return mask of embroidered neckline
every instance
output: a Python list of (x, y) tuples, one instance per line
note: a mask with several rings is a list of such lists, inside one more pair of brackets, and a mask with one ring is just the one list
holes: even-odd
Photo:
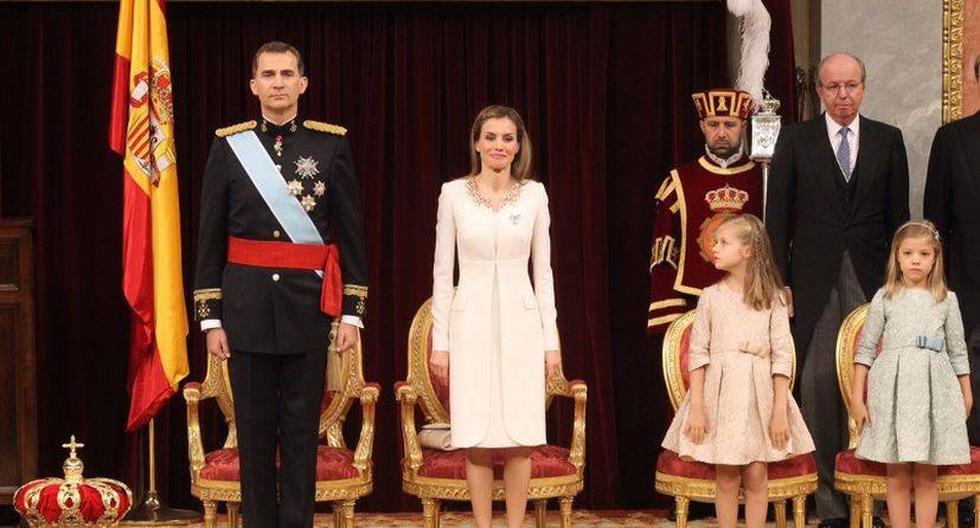
[(479, 192), (475, 176), (471, 176), (467, 178), (466, 185), (467, 192), (472, 200), (478, 205), (486, 207), (492, 211), (498, 212), (517, 200), (523, 187), (527, 182), (527, 180), (515, 181), (506, 195), (495, 208), (492, 201)]

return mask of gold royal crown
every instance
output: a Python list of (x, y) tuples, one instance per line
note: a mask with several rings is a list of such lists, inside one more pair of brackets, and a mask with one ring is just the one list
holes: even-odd
[(740, 212), (749, 198), (749, 194), (745, 191), (731, 187), (727, 183), (724, 187), (707, 192), (705, 196), (705, 200), (713, 212)]

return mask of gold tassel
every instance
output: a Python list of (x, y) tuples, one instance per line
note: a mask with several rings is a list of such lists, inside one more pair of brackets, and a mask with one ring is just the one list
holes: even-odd
[(343, 368), (344, 358), (342, 353), (336, 350), (335, 345), (337, 326), (335, 323), (331, 328), (330, 339), (327, 354), (326, 391), (341, 392), (344, 388), (344, 370)]

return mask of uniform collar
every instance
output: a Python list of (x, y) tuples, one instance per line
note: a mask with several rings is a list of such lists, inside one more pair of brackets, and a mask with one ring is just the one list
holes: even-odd
[(299, 128), (299, 117), (298, 114), (281, 123), (276, 123), (263, 115), (259, 124), (259, 128), (261, 132), (270, 136), (285, 136), (296, 132)]
[(744, 144), (739, 146), (739, 150), (737, 152), (727, 159), (721, 158), (713, 154), (705, 144), (705, 159), (713, 165), (717, 166), (723, 169), (727, 169), (734, 166), (744, 164)]

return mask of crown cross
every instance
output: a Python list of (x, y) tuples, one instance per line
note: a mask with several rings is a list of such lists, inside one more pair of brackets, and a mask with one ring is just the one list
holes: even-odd
[(81, 443), (76, 442), (75, 436), (71, 434), (70, 442), (62, 445), (63, 448), (70, 449), (70, 457), (76, 457), (76, 449), (85, 447), (85, 445)]

